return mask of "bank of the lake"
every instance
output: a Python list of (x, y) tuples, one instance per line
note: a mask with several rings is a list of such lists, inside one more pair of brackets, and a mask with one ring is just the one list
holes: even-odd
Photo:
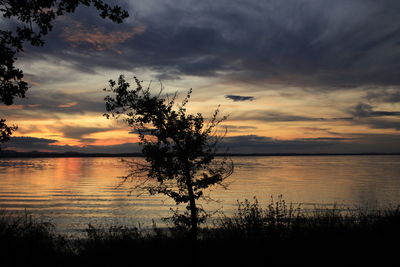
[(155, 227), (151, 231), (120, 225), (112, 225), (108, 227), (87, 226), (85, 237), (77, 239), (59, 235), (51, 223), (33, 219), (29, 216), (14, 217), (4, 212), (0, 217), (0, 259), (4, 266), (217, 266), (353, 266), (396, 266), (398, 260), (396, 244), (400, 237), (400, 207), (394, 207), (383, 210), (371, 210), (367, 211), (363, 209), (348, 211), (333, 209), (315, 210), (311, 213), (298, 207), (288, 206), (282, 199), (263, 207), (255, 201), (241, 203), (233, 216), (219, 218), (212, 227), (203, 227), (196, 242), (189, 239), (186, 230), (172, 226), (167, 230)]

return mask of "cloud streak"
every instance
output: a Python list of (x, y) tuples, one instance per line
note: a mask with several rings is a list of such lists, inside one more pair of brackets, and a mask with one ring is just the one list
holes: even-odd
[(255, 98), (253, 96), (249, 96), (233, 95), (225, 95), (225, 98), (232, 100), (235, 102), (246, 101), (253, 101)]
[(330, 118), (320, 117), (315, 117), (299, 115), (295, 115), (287, 113), (277, 111), (257, 110), (250, 110), (246, 111), (234, 112), (230, 117), (230, 119), (244, 121), (252, 120), (256, 121), (271, 122), (310, 122), (315, 121), (319, 122), (324, 121), (350, 121), (354, 119), (351, 117), (334, 117)]

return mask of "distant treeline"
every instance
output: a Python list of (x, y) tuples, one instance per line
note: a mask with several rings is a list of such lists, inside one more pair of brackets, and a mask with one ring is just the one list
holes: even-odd
[(143, 157), (142, 153), (90, 153), (70, 152), (42, 152), (38, 151), (26, 152), (20, 152), (9, 150), (2, 150), (0, 153), (0, 158), (46, 158), (69, 157)]
[[(46, 158), (69, 157), (141, 157), (144, 155), (140, 152), (134, 153), (91, 153), (69, 152), (42, 152), (38, 151), (24, 152), (19, 152), (11, 150), (0, 150), (0, 158)], [(370, 152), (366, 153), (221, 153), (216, 156), (246, 157), (273, 156), (360, 156), (383, 155), (400, 155), (400, 153), (381, 153)]]

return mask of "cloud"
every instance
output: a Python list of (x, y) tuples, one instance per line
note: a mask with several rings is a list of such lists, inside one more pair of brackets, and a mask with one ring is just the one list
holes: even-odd
[(257, 110), (249, 110), (247, 111), (233, 112), (229, 119), (236, 120), (240, 120), (244, 121), (248, 120), (252, 120), (268, 122), (287, 122), (308, 121), (350, 121), (354, 118), (350, 117), (334, 117), (330, 118), (320, 117), (314, 117), (299, 115), (295, 115), (282, 112), (275, 111)]
[(62, 108), (67, 108), (75, 106), (79, 103), (74, 101), (73, 102), (69, 102), (65, 104), (61, 104), (57, 105), (57, 107)]
[[(156, 78), (175, 81), (170, 85), (180, 88), (196, 86), (200, 96), (212, 101), (219, 101), (224, 94), (231, 101), (251, 101), (255, 90), (266, 90), (256, 94), (268, 104), (276, 100), (276, 104), (245, 111), (236, 108), (230, 117), (235, 124), (253, 120), (259, 122), (284, 122), (291, 126), (296, 122), (296, 129), (302, 126), (316, 126), (303, 129), (312, 136), (330, 136), (341, 137), (339, 127), (363, 129), (400, 129), (397, 105), (400, 101), (400, 72), (398, 65), (400, 58), (400, 22), (399, 18), (400, 2), (396, 0), (318, 0), (250, 0), (246, 1), (230, 0), (211, 1), (179, 0), (139, 0), (120, 2), (129, 6), (132, 16), (125, 23), (117, 25), (98, 18), (98, 14), (90, 9), (82, 7), (69, 17), (64, 16), (57, 19), (53, 30), (46, 38), (44, 47), (26, 47), (25, 52), (18, 55), (18, 59), (28, 78), (35, 87), (28, 91), (28, 98), (17, 101), (16, 105), (1, 111), (5, 117), (19, 121), (52, 119), (58, 123), (69, 115), (74, 118), (90, 113), (101, 115), (105, 111), (102, 93), (92, 87), (103, 87), (106, 79), (115, 78), (121, 71), (148, 76), (144, 80)], [(298, 147), (322, 147), (334, 145), (340, 148), (354, 141), (348, 140), (273, 140), (261, 142), (268, 147), (282, 145), (282, 149), (291, 143)], [(81, 124), (85, 126), (63, 130), (65, 137), (82, 138), (86, 134), (102, 131), (103, 126)], [(228, 127), (231, 132), (238, 133), (254, 129), (239, 125)], [(251, 137), (249, 143), (256, 143), (257, 137)], [(11, 27), (12, 21), (7, 20), (6, 29)], [(358, 135), (355, 140), (368, 140)], [(272, 129), (282, 125), (270, 124)], [(194, 108), (199, 109), (200, 105), (194, 102)], [(30, 134), (28, 125), (24, 134)], [(93, 94), (85, 93), (93, 88)]]
[(306, 132), (329, 132), (330, 128), (326, 128), (314, 127), (302, 127), (302, 129)]
[(369, 118), (367, 119), (361, 120), (355, 123), (358, 124), (362, 124), (370, 126), (371, 128), (378, 129), (391, 129), (400, 130), (400, 120), (380, 119)]
[(57, 140), (32, 137), (11, 137), (10, 141), (9, 141), (2, 147), (15, 149), (21, 149), (25, 151), (42, 150), (47, 150), (47, 148), (52, 146), (52, 144), (57, 143)]
[(136, 35), (141, 34), (145, 31), (145, 26), (140, 26), (134, 27), (129, 30), (121, 31), (105, 32), (105, 30), (99, 27), (90, 28), (86, 28), (81, 22), (73, 20), (71, 21), (69, 26), (64, 27), (61, 35), (59, 35), (73, 47), (76, 48), (93, 50), (99, 52), (107, 50), (112, 50), (119, 54), (123, 52), (114, 48), (116, 44), (120, 44), (131, 38), (132, 38)]
[(244, 101), (253, 101), (255, 98), (253, 96), (249, 96), (233, 95), (225, 95), (225, 98), (232, 100), (235, 102)]
[(377, 89), (369, 91), (365, 97), (368, 101), (380, 102), (387, 103), (396, 103), (400, 102), (400, 88), (385, 88), (381, 89)]
[(371, 105), (363, 103), (360, 103), (352, 109), (351, 108), (350, 113), (359, 118), (371, 117), (390, 116), (400, 116), (400, 112), (394, 111), (375, 111)]
[(62, 132), (64, 137), (68, 138), (77, 139), (82, 139), (84, 135), (89, 135), (87, 134), (102, 132), (108, 131), (112, 130), (110, 128), (98, 127), (90, 127), (72, 126), (61, 126), (63, 127), (58, 127), (58, 130)]
[(104, 102), (101, 94), (83, 93), (85, 92), (75, 93), (69, 93), (41, 90), (36, 90), (26, 98), (20, 99), (16, 99), (16, 106), (19, 109), (10, 109), (7, 107), (4, 108), (4, 114), (8, 117), (19, 117), (27, 119), (54, 118), (58, 118), (60, 114), (79, 114), (96, 113), (100, 116), (106, 111)]
[[(117, 27), (104, 20), (94, 18), (90, 9), (80, 9), (71, 17), (80, 23), (73, 30), (67, 20), (59, 20), (53, 35), (60, 37), (46, 39), (46, 49), (34, 48), (23, 56), (26, 60), (35, 59), (43, 54), (68, 61), (75, 68), (95, 71), (99, 68), (124, 70), (131, 71), (135, 69), (151, 69), (159, 74), (174, 73), (164, 77), (176, 79), (180, 76), (200, 76), (207, 77), (216, 76), (235, 81), (266, 84), (275, 83), (284, 85), (293, 84), (327, 90), (352, 90), (357, 87), (372, 85), (382, 86), (393, 85), (400, 85), (400, 77), (397, 63), (400, 59), (399, 45), (400, 41), (400, 22), (397, 18), (400, 7), (400, 2), (393, 0), (372, 1), (358, 0), (317, 1), (305, 0), (272, 0), (266, 1), (250, 0), (245, 2), (228, 0), (214, 1), (202, 1), (188, 0), (174, 1), (138, 0), (129, 4), (136, 17)], [(124, 55), (118, 55), (114, 51), (121, 51)], [(70, 48), (70, 43), (77, 45)], [(87, 46), (92, 49), (81, 49)]]
[(244, 131), (255, 130), (258, 128), (254, 126), (240, 125), (234, 125), (222, 124), (221, 127), (227, 128), (228, 132), (239, 132)]
[(364, 103), (360, 103), (355, 106), (347, 109), (346, 112), (352, 116), (351, 123), (354, 125), (365, 125), (371, 128), (376, 129), (391, 129), (400, 130), (400, 112), (396, 111), (392, 111), (376, 110), (372, 105)]

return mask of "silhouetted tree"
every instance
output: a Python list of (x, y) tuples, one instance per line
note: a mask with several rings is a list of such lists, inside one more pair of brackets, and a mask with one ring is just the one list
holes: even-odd
[(224, 135), (217, 135), (217, 125), (227, 117), (218, 118), (219, 108), (215, 110), (210, 119), (206, 121), (202, 114), (190, 115), (186, 114), (186, 106), (191, 94), (191, 89), (180, 106), (175, 104), (176, 95), (169, 100), (168, 94), (164, 99), (160, 93), (156, 95), (151, 94), (149, 88), (144, 89), (139, 80), (135, 77), (136, 89), (129, 90), (130, 85), (121, 74), (118, 81), (109, 80), (110, 87), (103, 90), (113, 93), (105, 98), (108, 113), (104, 114), (107, 118), (111, 117), (124, 119), (139, 135), (146, 164), (135, 163), (130, 174), (123, 178), (133, 180), (145, 172), (146, 180), (138, 186), (142, 189), (146, 189), (151, 194), (163, 194), (173, 199), (176, 204), (185, 203), (187, 211), (181, 215), (176, 211), (172, 218), (176, 224), (185, 225), (189, 228), (193, 238), (197, 237), (199, 224), (205, 220), (205, 212), (196, 202), (199, 198), (204, 197), (203, 193), (204, 189), (216, 184), (224, 186), (223, 180), (233, 173), (233, 164), (226, 157), (216, 158), (216, 153), (220, 142)]
[[(69, 13), (74, 12), (79, 5), (92, 6), (98, 10), (102, 18), (107, 18), (117, 23), (121, 23), (129, 14), (118, 6), (110, 6), (101, 0), (0, 0), (0, 14), (7, 19), (12, 19), (19, 23), (14, 32), (0, 29), (0, 102), (9, 105), (13, 104), (14, 98), (19, 97), (23, 98), (28, 88), (28, 83), (23, 80), (23, 71), (15, 67), (16, 53), (23, 51), (24, 42), (26, 42), (34, 46), (42, 46), (44, 43), (43, 36), (47, 35), (53, 28), (53, 22), (56, 17)], [(3, 142), (7, 139), (17, 127), (9, 127), (5, 124), (5, 120), (1, 119), (2, 126), (0, 134)]]
[(17, 128), (16, 126), (12, 126), (10, 127), (5, 124), (5, 120), (4, 119), (0, 119), (0, 144), (3, 143), (7, 142), (9, 140), (12, 133), (12, 132), (16, 130)]

